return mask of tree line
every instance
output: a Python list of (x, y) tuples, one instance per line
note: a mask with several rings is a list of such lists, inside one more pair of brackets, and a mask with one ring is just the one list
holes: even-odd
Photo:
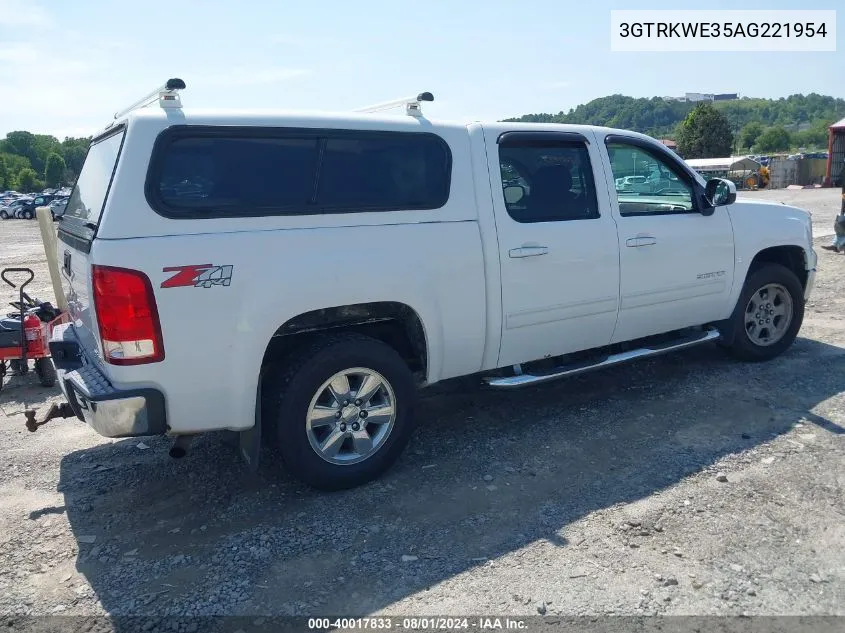
[[(668, 138), (678, 142), (680, 152), (686, 157), (719, 157), (742, 152), (770, 153), (799, 148), (827, 148), (828, 125), (845, 117), (845, 100), (813, 93), (808, 95), (797, 95), (776, 99), (743, 98), (735, 100), (699, 103), (681, 102), (659, 98), (635, 98), (618, 94), (596, 99), (568, 111), (555, 114), (530, 114), (508, 120), (515, 121), (587, 124), (634, 130), (659, 138)], [(720, 139), (715, 148), (709, 142), (709, 149), (698, 148), (708, 156), (688, 155), (681, 150), (682, 143), (690, 150), (690, 117), (703, 119), (697, 125), (716, 125)], [(710, 155), (710, 151), (725, 150), (726, 142), (728, 152)]]
[(24, 192), (40, 191), (46, 187), (55, 188), (74, 183), (82, 167), (91, 138), (69, 137), (60, 142), (55, 136), (35, 134), (25, 131), (14, 131), (8, 133), (4, 139), (0, 140), (0, 191), (13, 190)]

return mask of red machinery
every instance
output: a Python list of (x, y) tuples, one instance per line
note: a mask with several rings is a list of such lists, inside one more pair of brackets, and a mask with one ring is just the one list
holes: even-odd
[[(19, 311), (8, 314), (6, 318), (0, 318), (0, 389), (2, 389), (2, 379), (7, 371), (7, 364), (14, 374), (25, 375), (29, 370), (29, 359), (34, 360), (34, 368), (42, 385), (50, 387), (56, 383), (56, 373), (50, 355), (48, 343), (54, 326), (63, 320), (64, 314), (49, 303), (33, 300), (23, 289), (34, 279), (34, 272), (28, 268), (6, 268), (0, 273), (0, 277), (7, 284), (19, 290), (19, 300), (10, 304)], [(27, 273), (30, 277), (17, 287), (8, 277), (8, 273)]]

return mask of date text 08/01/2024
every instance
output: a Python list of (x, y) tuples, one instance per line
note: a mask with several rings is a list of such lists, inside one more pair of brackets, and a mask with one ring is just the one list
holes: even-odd
[(522, 619), (507, 617), (446, 618), (434, 617), (405, 617), (401, 618), (379, 617), (369, 618), (308, 618), (308, 630), (326, 631), (347, 629), (354, 630), (365, 630), (369, 629), (380, 630), (393, 629), (422, 631), (429, 630), (436, 631), (471, 630), (521, 630), (526, 628), (526, 622)]

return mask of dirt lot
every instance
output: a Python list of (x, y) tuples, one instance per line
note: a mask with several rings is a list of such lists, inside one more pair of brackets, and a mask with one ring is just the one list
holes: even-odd
[[(258, 474), (248, 475), (231, 448), (216, 435), (200, 439), (183, 461), (170, 460), (165, 439), (106, 441), (77, 421), (56, 421), (31, 435), (24, 430), (22, 410), (58, 399), (57, 390), (38, 388), (35, 376), (7, 378), (0, 402), (0, 614), (281, 615), (425, 615), (740, 614), (845, 615), (845, 256), (824, 251), (838, 204), (837, 190), (761, 192), (756, 197), (786, 201), (813, 210), (820, 263), (817, 283), (799, 338), (785, 356), (765, 365), (741, 365), (711, 346), (515, 393), (489, 392), (476, 387), (429, 394), (422, 402), (417, 433), (409, 450), (387, 477), (366, 487), (332, 495), (305, 489), (274, 467), (271, 453)], [(36, 222), (0, 222), (0, 266), (33, 265), (39, 275), (30, 294), (49, 298), (49, 281)], [(4, 304), (12, 294), (4, 287), (0, 297)]]

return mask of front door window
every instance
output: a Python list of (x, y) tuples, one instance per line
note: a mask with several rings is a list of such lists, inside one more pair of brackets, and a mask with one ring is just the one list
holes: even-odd
[(607, 146), (619, 209), (622, 216), (674, 213), (687, 213), (695, 211), (694, 199), (692, 187), (683, 180), (669, 162), (656, 154), (639, 147), (622, 143), (611, 143)]

